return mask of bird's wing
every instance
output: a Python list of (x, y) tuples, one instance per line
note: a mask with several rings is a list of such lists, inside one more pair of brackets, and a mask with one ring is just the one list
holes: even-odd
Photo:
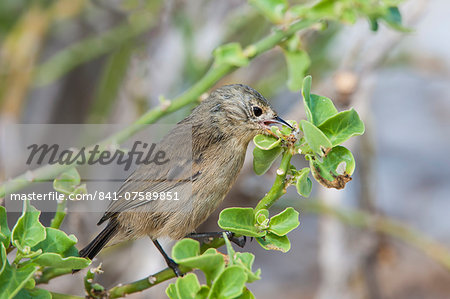
[(180, 197), (189, 197), (189, 188), (191, 183), (196, 180), (201, 173), (192, 162), (192, 160), (184, 159), (172, 161), (167, 165), (156, 165), (152, 164), (139, 166), (137, 170), (129, 176), (118, 192), (118, 200), (111, 202), (99, 223), (100, 224), (114, 215), (120, 212), (130, 210), (143, 205), (151, 205), (155, 203), (155, 200), (139, 200), (139, 195), (132, 192), (143, 192), (144, 197), (149, 193), (171, 192), (173, 193), (178, 191)]
[[(140, 165), (135, 172), (130, 175), (118, 191), (118, 200), (111, 202), (99, 223), (100, 224), (114, 215), (121, 212), (126, 211), (145, 205), (145, 210), (148, 211), (158, 206), (162, 205), (161, 200), (131, 200), (134, 196), (131, 192), (141, 192), (145, 195), (146, 192), (174, 192), (178, 191), (181, 199), (190, 199), (191, 184), (200, 174), (200, 168), (196, 158), (192, 150), (192, 127), (187, 118), (176, 125), (163, 139), (155, 148), (155, 152), (161, 151), (165, 153), (168, 163), (160, 164), (153, 163), (146, 165)], [(170, 205), (165, 205), (168, 209)], [(128, 195), (129, 200), (126, 199)]]

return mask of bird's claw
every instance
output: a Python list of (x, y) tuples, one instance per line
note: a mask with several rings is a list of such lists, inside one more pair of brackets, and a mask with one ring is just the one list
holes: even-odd
[(229, 231), (226, 231), (225, 233), (228, 239), (234, 243), (238, 246), (242, 248), (244, 248), (247, 239), (246, 236), (236, 237), (234, 233)]
[(179, 266), (173, 259), (169, 259), (167, 262), (168, 267), (172, 269), (177, 277), (181, 277), (184, 276), (182, 272), (180, 271)]

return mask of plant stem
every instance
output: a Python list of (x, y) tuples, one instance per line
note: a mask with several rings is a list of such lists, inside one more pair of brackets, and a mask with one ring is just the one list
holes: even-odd
[(57, 229), (61, 226), (62, 222), (64, 219), (66, 215), (66, 210), (67, 202), (65, 198), (64, 200), (57, 201), (57, 209), (54, 217), (51, 221), (50, 227)]
[(50, 268), (45, 268), (42, 274), (42, 275), (39, 276), (39, 278), (35, 279), (36, 283), (36, 285), (44, 283), (48, 283), (53, 278), (72, 273), (72, 271), (71, 269), (63, 268), (56, 268), (48, 267)]
[(52, 297), (52, 299), (84, 299), (85, 297), (76, 296), (74, 295), (64, 294), (52, 292), (50, 292)]
[[(162, 117), (179, 109), (197, 101), (199, 97), (216, 83), (217, 81), (237, 68), (237, 67), (226, 64), (222, 64), (217, 66), (213, 65), (205, 75), (193, 86), (171, 102), (169, 106), (160, 105), (150, 110), (139, 118), (138, 120), (123, 130), (111, 136), (100, 143), (100, 145), (106, 146), (111, 144), (115, 145), (121, 143), (140, 130), (144, 128), (146, 124), (153, 123)], [(73, 166), (74, 165), (46, 165), (31, 172), (25, 173), (4, 183), (0, 187), (0, 198), (4, 198), (7, 192), (15, 192), (37, 181), (48, 181), (54, 179), (57, 175)], [(245, 51), (250, 59), (254, 58), (259, 55), (271, 49), (284, 40), (298, 31), (308, 27), (317, 22), (308, 20), (306, 21), (301, 21), (291, 24), (286, 30), (276, 29), (274, 33), (266, 37), (254, 44), (247, 47)]]
[[(109, 298), (116, 298), (123, 297), (128, 294), (139, 292), (152, 287), (160, 283), (175, 277), (173, 270), (169, 268), (167, 268), (155, 274), (134, 282), (129, 284), (118, 286), (112, 288), (108, 291), (109, 295)], [(180, 270), (185, 273), (192, 271), (192, 269), (182, 266), (180, 266)]]
[(287, 182), (286, 177), (288, 171), (290, 166), (290, 161), (293, 155), (292, 150), (289, 148), (284, 151), (282, 156), (282, 160), (279, 168), (277, 171), (277, 175), (275, 181), (270, 190), (259, 202), (255, 208), (255, 212), (264, 209), (268, 209), (277, 200), (284, 194), (286, 193)]
[(92, 293), (93, 289), (93, 282), (95, 274), (94, 273), (92, 270), (93, 269), (89, 269), (86, 274), (83, 280), (85, 290), (88, 297), (94, 297)]
[(30, 171), (18, 176), (15, 178), (5, 182), (0, 187), (0, 199), (6, 196), (6, 192), (14, 192), (24, 188), (30, 185), (35, 182), (42, 182), (49, 181), (55, 178), (57, 175), (70, 168), (74, 166), (70, 165), (63, 165), (56, 164), (52, 165), (47, 165), (37, 168), (36, 170)]
[(101, 285), (97, 283), (94, 283), (95, 274), (98, 273), (102, 273), (101, 268), (101, 264), (96, 268), (92, 268), (88, 270), (84, 278), (84, 285), (87, 296), (87, 297), (92, 298), (104, 298), (106, 294), (106, 292), (105, 288)]

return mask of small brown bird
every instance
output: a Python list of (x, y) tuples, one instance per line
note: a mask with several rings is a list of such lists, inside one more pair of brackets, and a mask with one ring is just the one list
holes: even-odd
[(108, 220), (108, 224), (98, 236), (80, 252), (80, 256), (93, 259), (103, 247), (113, 245), (123, 241), (136, 239), (145, 236), (149, 236), (177, 276), (181, 274), (175, 262), (169, 258), (157, 241), (159, 237), (169, 237), (173, 239), (180, 239), (193, 232), (216, 209), (230, 189), (242, 167), (249, 142), (258, 134), (268, 133), (269, 125), (275, 123), (291, 126), (281, 119), (262, 95), (248, 86), (238, 84), (224, 86), (216, 90), (196, 107), (188, 117), (178, 123), (157, 145), (157, 149), (164, 151), (170, 162), (162, 165), (140, 165), (137, 169), (126, 181), (118, 191), (118, 195), (130, 192), (152, 192), (177, 194), (178, 200), (127, 200), (123, 198), (112, 202), (98, 224)]

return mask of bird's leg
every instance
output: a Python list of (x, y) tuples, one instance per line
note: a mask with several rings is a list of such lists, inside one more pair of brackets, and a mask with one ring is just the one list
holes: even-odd
[(152, 238), (153, 243), (163, 256), (169, 268), (171, 268), (174, 272), (177, 277), (183, 276), (182, 272), (181, 272), (177, 263), (166, 254), (164, 250), (160, 244), (156, 239), (154, 241)]
[(234, 233), (230, 231), (225, 231), (223, 232), (213, 232), (197, 233), (193, 233), (186, 235), (186, 238), (190, 238), (200, 240), (207, 241), (211, 239), (219, 238), (223, 237), (222, 233), (225, 233), (228, 239), (237, 245), (242, 248), (245, 246), (246, 241), (246, 237), (244, 236), (240, 237), (236, 237)]

